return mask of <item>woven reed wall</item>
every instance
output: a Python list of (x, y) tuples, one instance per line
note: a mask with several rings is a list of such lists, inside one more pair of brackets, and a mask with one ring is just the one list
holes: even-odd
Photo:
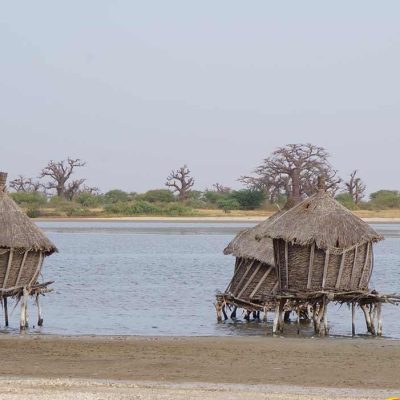
[[(235, 271), (229, 290), (230, 293), (242, 300), (249, 301), (261, 301), (268, 295), (272, 294), (274, 287), (276, 291), (277, 277), (275, 272), (275, 268), (265, 263), (263, 263), (257, 260), (241, 258), (237, 258), (235, 266)], [(268, 269), (271, 269), (265, 279), (263, 278)], [(253, 292), (262, 279), (262, 282), (254, 293)]]
[[(0, 249), (0, 287), (5, 289), (16, 286), (27, 286), (30, 282), (35, 283), (40, 273), (41, 265), (39, 271), (38, 270), (39, 261), (42, 263), (44, 257), (40, 258), (40, 252), (36, 251), (28, 251), (23, 266), (22, 265), (24, 257), (25, 250), (21, 249), (14, 249), (11, 264), (8, 273), (7, 283), (4, 286), (4, 280), (6, 276), (8, 264), (9, 264), (10, 250), (8, 249)], [(18, 276), (20, 274), (19, 280), (17, 283)], [(23, 270), (21, 272), (21, 265)]]
[[(280, 278), (281, 288), (291, 290), (348, 290), (367, 289), (369, 283), (373, 262), (372, 244), (366, 243), (346, 251), (345, 253), (335, 250), (330, 251), (326, 272), (325, 285), (323, 285), (326, 252), (315, 247), (312, 265), (310, 286), (309, 281), (310, 255), (312, 251), (310, 246), (293, 245), (289, 243), (287, 252), (288, 258), (288, 265), (286, 268), (285, 247), (285, 242), (280, 239), (274, 241), (274, 251), (278, 267)], [(341, 264), (343, 269), (340, 274)], [(342, 256), (344, 258), (342, 266)], [(288, 271), (288, 281), (287, 275), (286, 271)]]

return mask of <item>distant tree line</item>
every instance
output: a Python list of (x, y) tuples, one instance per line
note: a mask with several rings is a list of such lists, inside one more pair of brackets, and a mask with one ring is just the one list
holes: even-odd
[(227, 213), (233, 210), (252, 210), (260, 208), (274, 210), (283, 207), (286, 202), (295, 201), (311, 195), (317, 190), (318, 177), (324, 176), (326, 185), (326, 190), (345, 206), (351, 209), (375, 209), (400, 208), (400, 193), (396, 190), (381, 190), (371, 194), (368, 201), (365, 201), (366, 186), (355, 168), (346, 179), (342, 179), (329, 162), (329, 155), (325, 148), (308, 144), (290, 144), (277, 149), (258, 166), (254, 170), (252, 174), (237, 178), (245, 187), (240, 190), (235, 190), (216, 182), (211, 188), (200, 191), (194, 189), (195, 180), (186, 164), (172, 172), (166, 177), (166, 189), (153, 189), (144, 193), (128, 192), (116, 188), (103, 194), (97, 187), (88, 186), (84, 178), (74, 179), (75, 170), (85, 167), (86, 162), (80, 159), (69, 158), (59, 161), (49, 161), (36, 178), (19, 176), (10, 182), (9, 187), (13, 191), (12, 196), (22, 207), (26, 208), (30, 216), (49, 215), (63, 213), (67, 215), (92, 215), (96, 214), (113, 215), (139, 215), (143, 214), (164, 215), (195, 215), (200, 209), (220, 209)]

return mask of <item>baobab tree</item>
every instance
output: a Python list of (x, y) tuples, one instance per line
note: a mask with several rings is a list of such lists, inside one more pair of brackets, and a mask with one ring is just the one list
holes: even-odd
[(221, 193), (229, 193), (233, 190), (229, 187), (221, 185), (223, 184), (216, 183), (212, 185), (214, 188), (216, 192)]
[(71, 181), (71, 177), (76, 168), (82, 167), (86, 165), (86, 163), (80, 159), (72, 159), (68, 157), (66, 160), (56, 162), (51, 160), (41, 172), (40, 178), (47, 178), (51, 179), (43, 186), (47, 189), (55, 189), (58, 197), (62, 197), (68, 199), (72, 199), (79, 190), (80, 186), (85, 182), (85, 179), (80, 179)]
[(345, 184), (346, 189), (352, 198), (355, 204), (358, 205), (363, 197), (365, 196), (366, 185), (364, 183), (357, 175), (358, 171), (354, 170), (350, 175), (349, 179)]
[(309, 143), (305, 144), (290, 144), (279, 148), (273, 152), (271, 156), (265, 159), (263, 163), (254, 170), (255, 176), (243, 176), (239, 180), (256, 189), (257, 182), (271, 200), (276, 199), (279, 195), (283, 194), (294, 202), (298, 202), (302, 197), (312, 195), (317, 189), (317, 184), (318, 176), (325, 176), (326, 190), (334, 195), (338, 189), (341, 180), (337, 175), (337, 171), (333, 170), (328, 160), (329, 156), (328, 152), (322, 147), (321, 147)]
[(176, 170), (173, 170), (167, 178), (166, 183), (165, 183), (167, 187), (172, 188), (172, 190), (178, 193), (178, 201), (184, 201), (188, 199), (188, 196), (194, 184), (194, 178), (190, 176), (190, 171), (186, 165)]
[(11, 181), (10, 180), (9, 187), (11, 188), (17, 192), (38, 192), (41, 187), (42, 189), (42, 184), (38, 181), (35, 180), (31, 178), (26, 178), (22, 175), (20, 175), (15, 179)]

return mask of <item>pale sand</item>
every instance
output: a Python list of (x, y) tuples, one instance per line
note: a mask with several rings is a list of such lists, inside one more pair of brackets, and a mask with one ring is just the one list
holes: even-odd
[(191, 383), (181, 384), (172, 384), (156, 382), (125, 382), (69, 379), (11, 379), (0, 379), (0, 399), (9, 400), (23, 400), (27, 399), (38, 400), (83, 400), (116, 399), (120, 400), (131, 399), (151, 400), (155, 399), (172, 400), (242, 400), (246, 399), (261, 400), (332, 400), (338, 399), (345, 400), (382, 399), (389, 398), (396, 394), (394, 391), (380, 390), (313, 388), (293, 387), (273, 385), (202, 384)]

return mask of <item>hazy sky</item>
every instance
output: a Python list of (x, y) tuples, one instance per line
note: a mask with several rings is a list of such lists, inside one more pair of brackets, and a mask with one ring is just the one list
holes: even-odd
[(163, 186), (169, 171), (187, 162), (196, 180), (196, 189), (202, 189), (216, 182), (235, 187), (238, 176), (248, 173), (278, 146), (289, 143), (310, 142), (326, 147), (332, 156), (330, 161), (344, 176), (357, 167), (367, 183), (369, 192), (382, 188), (400, 189), (400, 4), (398, 0), (380, 2), (372, 1), (196, 1), (81, 1), (26, 1), (1, 1), (0, 24), (0, 119), (1, 153), (0, 170), (8, 171), (11, 178), (19, 174), (34, 176), (48, 160), (79, 157), (87, 161), (87, 167), (79, 174), (88, 177), (88, 183), (106, 190), (117, 187), (131, 191), (140, 191)]

